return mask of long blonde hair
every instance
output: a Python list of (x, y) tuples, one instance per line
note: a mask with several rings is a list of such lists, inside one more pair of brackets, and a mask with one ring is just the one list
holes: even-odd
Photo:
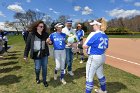
[(101, 30), (104, 31), (107, 29), (107, 23), (105, 19), (103, 18), (98, 19), (96, 20), (102, 24), (101, 26)]

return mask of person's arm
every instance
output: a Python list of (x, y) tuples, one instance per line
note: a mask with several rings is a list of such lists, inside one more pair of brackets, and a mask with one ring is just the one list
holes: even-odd
[(46, 42), (50, 45), (54, 43), (51, 41), (53, 41), (52, 38), (53, 40), (52, 34), (47, 38)]
[(93, 43), (96, 39), (96, 36), (93, 36), (96, 34), (92, 32), (93, 33), (90, 33), (83, 45), (83, 49), (86, 49), (93, 44)]
[(32, 35), (30, 33), (29, 36), (28, 36), (25, 48), (24, 53), (24, 58), (27, 58), (31, 47), (31, 39)]

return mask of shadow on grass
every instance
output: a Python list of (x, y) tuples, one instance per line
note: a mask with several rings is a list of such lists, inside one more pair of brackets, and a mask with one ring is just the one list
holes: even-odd
[(83, 68), (77, 68), (74, 72), (75, 76), (74, 74), (74, 79), (78, 79), (84, 76), (85, 78), (86, 76), (86, 67), (81, 67)]
[(4, 58), (4, 60), (13, 60), (18, 58), (19, 57), (10, 56), (12, 57)]
[(9, 51), (11, 52), (7, 52), (10, 53), (18, 53), (22, 51)]
[(117, 93), (123, 89), (126, 89), (127, 87), (127, 86), (120, 82), (107, 82), (107, 89), (108, 93)]
[(48, 83), (50, 87), (51, 86), (55, 88), (61, 85), (60, 78), (59, 76), (56, 81), (55, 79), (54, 81), (54, 77), (53, 79), (52, 77)]
[(20, 78), (21, 80), (22, 76), (17, 77), (16, 75), (7, 75), (1, 78), (0, 79), (0, 85), (7, 85), (16, 83), (20, 82)]
[(6, 68), (0, 69), (0, 73), (7, 73), (12, 71), (16, 71), (22, 68), (20, 67), (22, 66), (15, 66), (11, 68)]
[(6, 66), (16, 64), (19, 62), (11, 61), (6, 63), (1, 63), (0, 66)]
[[(127, 86), (120, 82), (106, 82), (107, 86), (107, 89), (108, 93), (117, 93), (123, 89), (127, 89)], [(94, 80), (94, 84), (99, 88), (100, 86), (99, 85), (99, 81), (98, 80)]]

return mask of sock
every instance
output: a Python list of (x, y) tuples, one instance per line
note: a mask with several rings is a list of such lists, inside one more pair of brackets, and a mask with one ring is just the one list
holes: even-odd
[(84, 55), (82, 53), (81, 55), (81, 59), (83, 62), (84, 59)]
[(55, 68), (55, 74), (57, 74), (57, 70)]
[(106, 80), (105, 76), (103, 77), (100, 79), (99, 78), (100, 86), (102, 91), (106, 91)]
[(60, 79), (63, 79), (64, 77), (64, 70), (61, 70), (61, 74)]
[(90, 82), (86, 81), (86, 93), (91, 93), (93, 88), (94, 83), (92, 82)]

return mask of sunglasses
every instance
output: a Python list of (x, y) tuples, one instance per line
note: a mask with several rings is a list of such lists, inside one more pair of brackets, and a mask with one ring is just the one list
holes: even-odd
[(39, 26), (37, 27), (44, 28), (44, 26), (43, 26)]

